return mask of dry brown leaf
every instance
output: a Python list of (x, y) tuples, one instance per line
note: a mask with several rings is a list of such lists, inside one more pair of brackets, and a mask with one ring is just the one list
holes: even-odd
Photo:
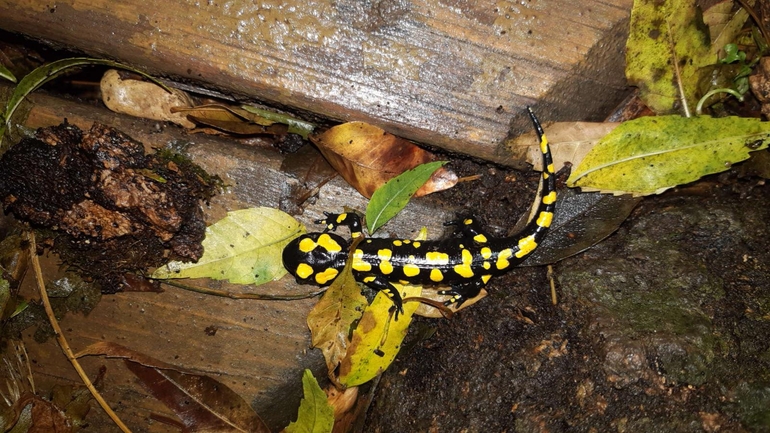
[[(425, 303), (421, 303), (414, 314), (424, 317), (435, 318), (444, 318), (445, 316), (439, 309)], [(459, 308), (454, 304), (447, 307), (453, 314), (476, 303), (488, 295), (487, 289), (482, 289), (476, 296), (465, 301)], [(440, 290), (444, 290), (447, 288), (440, 288), (424, 287), (421, 296), (422, 297), (438, 302), (443, 302), (449, 299), (450, 295), (440, 295), (436, 292)]]
[[(390, 179), (421, 164), (437, 160), (436, 156), (420, 148), (411, 142), (388, 133), (378, 127), (362, 122), (350, 122), (331, 128), (323, 133), (310, 136), (311, 141), (316, 144), (324, 156), (349, 184), (355, 188), (365, 197), (370, 198), (374, 191)], [(450, 188), (456, 184), (457, 176), (451, 171), (442, 167), (431, 178), (414, 196), (420, 196)]]
[(190, 372), (114, 343), (106, 342), (99, 342), (89, 346), (75, 356), (79, 357), (89, 355), (123, 358), (127, 366), (150, 392), (178, 416), (188, 431), (270, 432), (267, 427), (247, 402), (225, 385), (209, 377)]
[[(616, 127), (620, 123), (576, 122), (558, 122), (544, 126), (550, 146), (556, 171), (562, 168), (566, 162), (570, 162), (573, 166), (577, 166), (598, 141)], [(505, 142), (516, 160), (524, 160), (532, 165), (535, 170), (542, 171), (542, 155), (536, 135), (534, 131), (521, 135)]]
[(184, 114), (177, 114), (172, 112), (172, 107), (187, 107), (192, 106), (192, 99), (184, 92), (174, 88), (170, 93), (154, 83), (133, 79), (122, 79), (118, 70), (108, 70), (103, 76), (100, 84), (103, 101), (108, 108), (113, 111), (137, 117), (163, 121), (170, 121), (186, 128), (195, 128), (194, 124), (187, 119)]

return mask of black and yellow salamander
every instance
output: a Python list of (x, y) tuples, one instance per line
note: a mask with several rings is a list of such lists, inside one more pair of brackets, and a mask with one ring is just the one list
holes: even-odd
[[(445, 304), (461, 305), (465, 300), (476, 296), (492, 277), (505, 273), (523, 261), (543, 240), (552, 221), (556, 200), (554, 168), (550, 149), (541, 125), (530, 108), (528, 110), (539, 139), (543, 162), (541, 194), (533, 206), (537, 206), (536, 215), (521, 232), (510, 237), (494, 238), (487, 235), (473, 218), (462, 218), (447, 224), (457, 225), (458, 236), (440, 240), (426, 241), (386, 238), (366, 238), (359, 243), (352, 255), (352, 271), (355, 279), (373, 289), (385, 292), (392, 300), (397, 310), (396, 317), (402, 310), (402, 298), (391, 282), (420, 285), (444, 285), (450, 288), (438, 293), (452, 296)], [(297, 283), (324, 286), (331, 284), (344, 267), (348, 259), (350, 243), (342, 237), (330, 232), (341, 226), (348, 226), (352, 239), (362, 236), (360, 217), (354, 213), (326, 214), (326, 218), (315, 222), (326, 225), (324, 232), (309, 233), (292, 240), (283, 251), (283, 263), (287, 270), (296, 277)]]

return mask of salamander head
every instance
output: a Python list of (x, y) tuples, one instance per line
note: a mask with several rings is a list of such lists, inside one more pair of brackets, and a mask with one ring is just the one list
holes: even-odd
[(296, 279), (299, 284), (311, 284), (321, 286), (329, 285), (344, 268), (348, 255), (348, 244), (344, 238), (332, 233), (307, 233), (293, 240), (284, 248), (282, 256), (284, 266)]

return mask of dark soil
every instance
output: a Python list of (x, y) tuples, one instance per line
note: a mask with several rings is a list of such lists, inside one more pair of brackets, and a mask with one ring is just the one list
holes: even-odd
[(82, 275), (97, 282), (103, 291), (110, 293), (120, 290), (127, 284), (125, 274), (163, 265), (170, 260), (196, 261), (203, 252), (201, 244), (206, 229), (199, 202), (209, 199), (215, 192), (217, 182), (192, 163), (166, 152), (145, 155), (144, 146), (119, 131), (104, 125), (95, 124), (87, 133), (66, 122), (59, 126), (37, 130), (35, 138), (24, 139), (5, 153), (0, 161), (0, 195), (5, 211), (43, 231), (44, 238), (38, 243), (51, 245), (67, 264), (79, 270)]
[[(557, 263), (553, 270), (560, 303), (552, 306), (546, 268), (521, 268), (491, 281), (487, 298), (449, 320), (424, 320), (412, 327), (413, 338), (427, 334), (420, 328), (435, 327), (435, 334), (403, 353), (382, 378), (363, 432), (711, 432), (770, 432), (770, 230), (767, 223), (770, 219), (770, 184), (729, 174), (644, 200), (615, 234), (588, 251)], [(482, 181), (483, 188), (461, 186), (450, 201), (468, 203), (469, 210), (483, 210), (482, 218), (504, 232), (527, 209), (535, 190), (513, 196), (503, 179), (507, 175), (491, 169)]]

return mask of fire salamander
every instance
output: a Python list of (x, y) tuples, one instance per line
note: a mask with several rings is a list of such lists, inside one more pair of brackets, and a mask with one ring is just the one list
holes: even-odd
[[(554, 169), (549, 146), (540, 124), (531, 109), (528, 109), (539, 139), (543, 159), (542, 192), (533, 206), (537, 205), (537, 215), (521, 232), (510, 237), (494, 238), (487, 235), (473, 218), (464, 218), (446, 224), (457, 225), (458, 236), (442, 240), (428, 241), (385, 238), (366, 238), (359, 243), (352, 256), (352, 271), (355, 279), (373, 289), (385, 292), (392, 300), (398, 312), (402, 312), (402, 299), (392, 282), (420, 285), (444, 285), (450, 288), (438, 293), (452, 296), (445, 304), (459, 306), (466, 300), (476, 296), (492, 277), (503, 274), (517, 265), (538, 246), (545, 236), (552, 221), (556, 200)], [(283, 263), (287, 270), (296, 277), (297, 283), (324, 286), (331, 284), (345, 266), (349, 253), (349, 242), (342, 237), (330, 232), (341, 226), (348, 226), (354, 239), (362, 236), (360, 217), (354, 213), (326, 214), (326, 218), (315, 222), (326, 225), (324, 232), (304, 234), (290, 242), (283, 251)]]

